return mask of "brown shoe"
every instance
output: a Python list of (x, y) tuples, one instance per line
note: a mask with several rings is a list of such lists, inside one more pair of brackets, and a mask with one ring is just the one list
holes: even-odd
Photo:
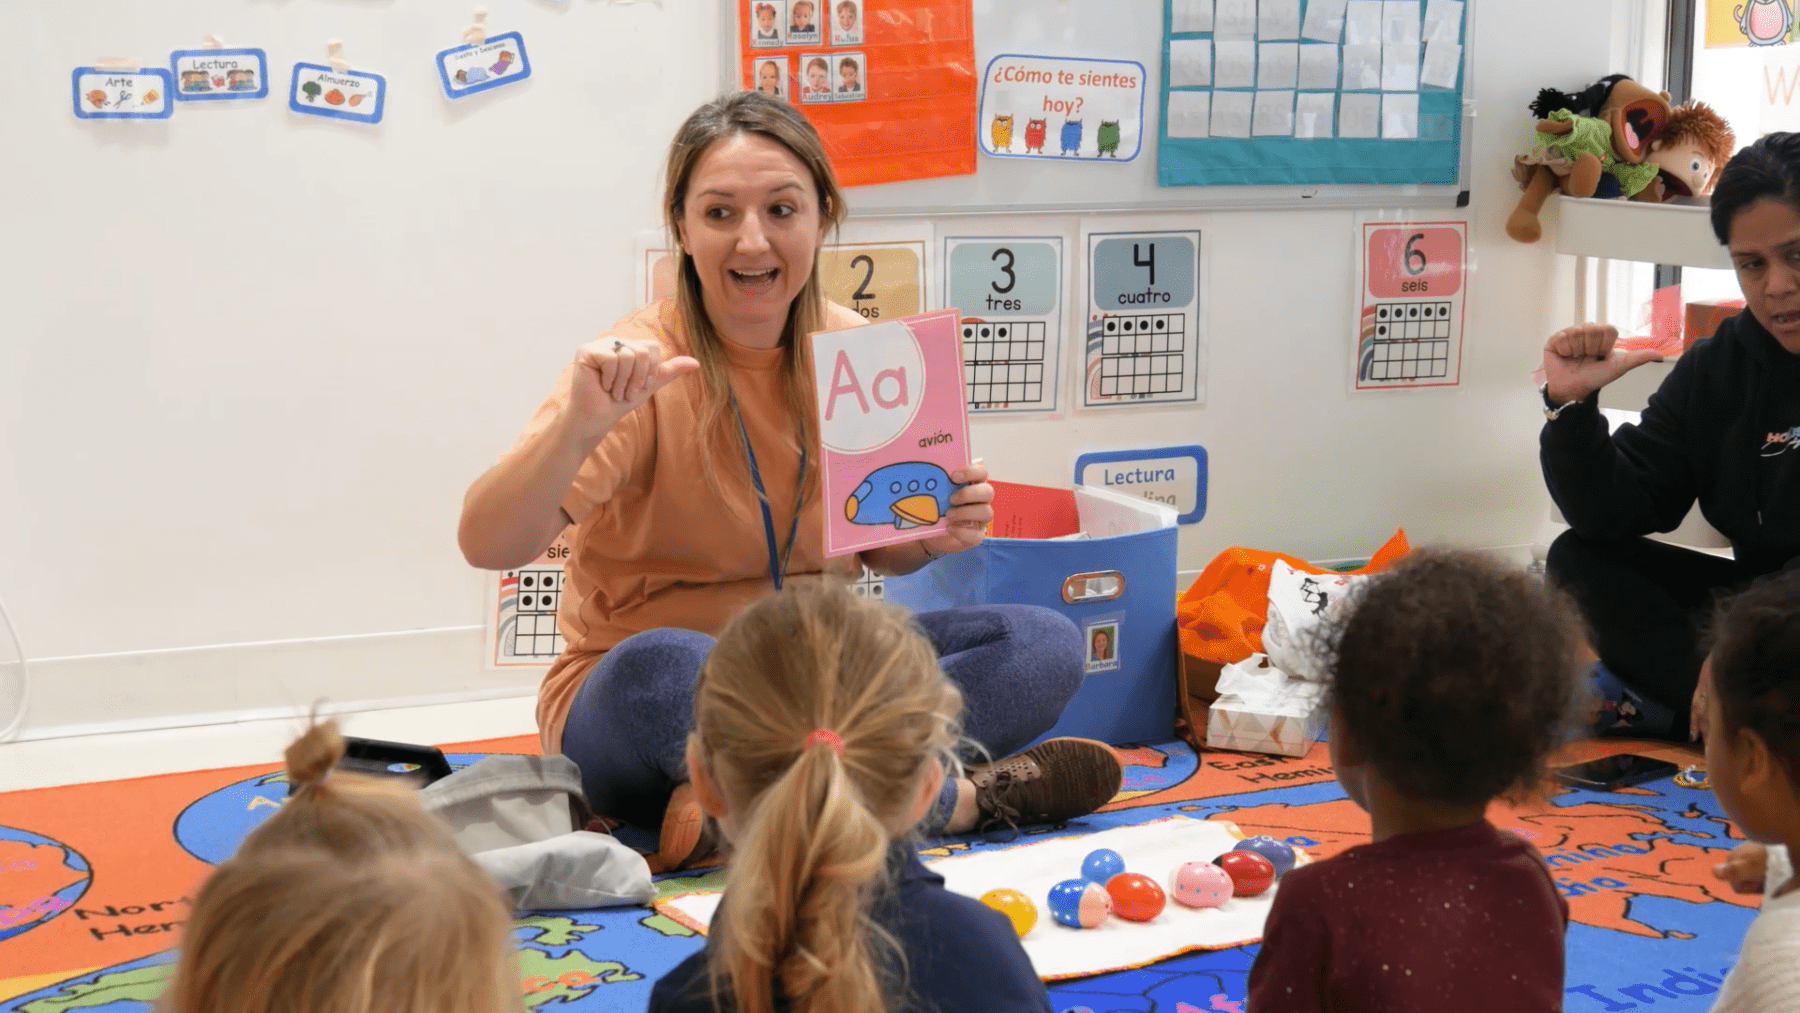
[(655, 852), (645, 856), (652, 873), (671, 872), (691, 867), (715, 855), (722, 841), (722, 835), (715, 821), (701, 810), (690, 783), (684, 782), (676, 787), (667, 805), (660, 830), (658, 847)]
[(992, 763), (971, 768), (967, 775), (975, 788), (978, 811), (977, 832), (1005, 825), (1015, 831), (1023, 824), (1058, 824), (1093, 812), (1113, 798), (1122, 786), (1123, 766), (1117, 754), (1107, 744), (1087, 739), (1067, 737), (1046, 740), (1020, 753)]

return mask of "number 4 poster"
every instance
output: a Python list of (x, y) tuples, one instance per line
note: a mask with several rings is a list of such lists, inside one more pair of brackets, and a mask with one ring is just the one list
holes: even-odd
[(1467, 277), (1467, 222), (1395, 222), (1363, 221), (1359, 233), (1358, 329), (1356, 339), (1354, 390), (1365, 390), (1454, 386), (1459, 384)]

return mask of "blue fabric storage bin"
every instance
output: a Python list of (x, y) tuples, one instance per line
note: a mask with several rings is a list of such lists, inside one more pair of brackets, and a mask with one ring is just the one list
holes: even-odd
[[(1118, 744), (1167, 740), (1173, 738), (1179, 647), (1175, 621), (1177, 528), (1170, 528), (1079, 541), (989, 537), (973, 549), (949, 555), (910, 575), (885, 578), (885, 598), (918, 612), (970, 605), (1019, 604), (1044, 606), (1060, 612), (1081, 629), (1091, 657), (1083, 684), (1046, 737), (1077, 736)], [(1091, 660), (1092, 629), (1115, 622), (1116, 668)]]

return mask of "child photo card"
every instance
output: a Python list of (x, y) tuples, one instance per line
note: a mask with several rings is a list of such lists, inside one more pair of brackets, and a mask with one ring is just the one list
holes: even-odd
[(947, 309), (812, 335), (812, 353), (821, 433), (826, 555), (834, 556), (943, 534), (954, 485), (951, 475), (972, 461), (964, 396), (957, 310)]

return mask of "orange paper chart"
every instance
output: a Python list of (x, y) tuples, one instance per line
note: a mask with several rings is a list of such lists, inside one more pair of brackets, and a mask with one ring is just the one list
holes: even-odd
[(774, 92), (798, 105), (819, 131), (842, 185), (855, 186), (973, 173), (976, 167), (975, 130), (977, 92), (971, 0), (738, 0), (744, 87)]

